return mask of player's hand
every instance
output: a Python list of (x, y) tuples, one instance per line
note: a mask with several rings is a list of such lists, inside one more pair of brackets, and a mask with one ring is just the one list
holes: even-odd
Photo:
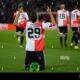
[(51, 8), (50, 10), (49, 6), (47, 6), (47, 12), (50, 13), (51, 13)]

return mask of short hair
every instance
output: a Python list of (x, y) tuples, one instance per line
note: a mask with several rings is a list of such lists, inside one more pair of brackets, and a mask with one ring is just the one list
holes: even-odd
[(41, 21), (42, 21), (42, 16), (40, 15), (38, 20)]
[(31, 12), (30, 15), (30, 19), (33, 23), (37, 21), (37, 17), (36, 12)]
[(80, 7), (77, 5), (75, 5), (75, 9), (78, 8)]
[(22, 7), (24, 7), (22, 1), (20, 4), (19, 2), (18, 9)]
[(62, 5), (62, 4), (65, 5), (65, 4), (66, 3), (62, 2), (59, 4)]

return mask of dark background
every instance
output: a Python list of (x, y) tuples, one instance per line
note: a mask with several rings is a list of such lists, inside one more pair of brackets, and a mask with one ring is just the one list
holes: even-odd
[(42, 11), (46, 11), (46, 7), (47, 5), (51, 7), (52, 11), (56, 11), (59, 7), (59, 4), (63, 2), (64, 4), (65, 2), (66, 8), (67, 9), (70, 11), (73, 9), (74, 9), (75, 5), (76, 5), (80, 6), (80, 0), (0, 0), (0, 23), (12, 23), (13, 21), (13, 14), (17, 9), (19, 3), (22, 2), (23, 2), (26, 8), (26, 10), (28, 13), (29, 15), (31, 11), (34, 10), (36, 12)]

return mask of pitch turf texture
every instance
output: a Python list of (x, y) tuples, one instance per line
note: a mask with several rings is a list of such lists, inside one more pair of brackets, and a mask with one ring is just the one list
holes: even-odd
[[(80, 72), (80, 48), (79, 50), (75, 50), (71, 48), (70, 48), (69, 44), (70, 46), (71, 36), (72, 35), (70, 30), (68, 33), (68, 37), (67, 44), (68, 42), (68, 47), (64, 48), (66, 47), (60, 48), (59, 45), (59, 38), (58, 31), (52, 30), (46, 30), (45, 33), (45, 51), (44, 51), (46, 62), (46, 69), (43, 71), (41, 72)], [(15, 35), (15, 31), (0, 31), (0, 72), (29, 72), (24, 69), (25, 52), (25, 40), (24, 43), (24, 47), (22, 48), (20, 48), (16, 38)]]

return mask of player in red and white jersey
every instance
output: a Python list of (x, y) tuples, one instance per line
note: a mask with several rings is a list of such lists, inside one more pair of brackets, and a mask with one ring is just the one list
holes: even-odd
[(67, 44), (66, 45), (67, 37), (67, 27), (69, 23), (69, 13), (65, 8), (65, 4), (61, 3), (60, 6), (60, 10), (57, 11), (56, 16), (57, 24), (59, 29), (60, 41), (60, 45), (62, 48), (63, 44), (63, 36), (64, 38), (64, 45), (66, 48)]
[[(23, 45), (24, 35), (23, 37), (24, 33), (23, 35), (26, 25), (26, 23), (29, 19), (27, 12), (24, 11), (24, 7), (23, 4), (19, 4), (18, 9), (19, 10), (22, 12), (20, 14), (18, 20), (19, 26), (17, 26), (16, 27), (16, 33), (18, 40), (20, 43), (20, 47), (24, 46)], [(14, 14), (14, 19), (15, 19), (16, 15), (20, 12), (18, 11), (17, 10)], [(22, 26), (20, 27), (19, 28), (20, 25)], [(15, 21), (15, 20), (14, 20), (14, 21)]]
[(77, 7), (76, 5), (75, 9), (71, 12), (71, 26), (73, 34), (72, 37), (71, 44), (70, 44), (72, 48), (74, 44), (74, 48), (77, 49), (78, 49), (78, 38), (79, 32), (78, 34), (79, 24), (79, 16), (80, 16), (79, 12), (80, 12)]
[(53, 16), (50, 8), (48, 6), (47, 12), (48, 10), (48, 14), (49, 14), (51, 19), (51, 23), (49, 22), (46, 23), (42, 22), (40, 18), (39, 17), (39, 21), (37, 21), (37, 16), (35, 12), (32, 12), (30, 16), (30, 20), (31, 21), (27, 22), (26, 29), (26, 53), (25, 64), (25, 68), (28, 68), (29, 69), (30, 64), (33, 62), (37, 62), (40, 66), (40, 70), (45, 69), (45, 64), (43, 50), (44, 52), (44, 38), (45, 40), (44, 34), (44, 30), (47, 29), (54, 27), (55, 23), (56, 24)]

